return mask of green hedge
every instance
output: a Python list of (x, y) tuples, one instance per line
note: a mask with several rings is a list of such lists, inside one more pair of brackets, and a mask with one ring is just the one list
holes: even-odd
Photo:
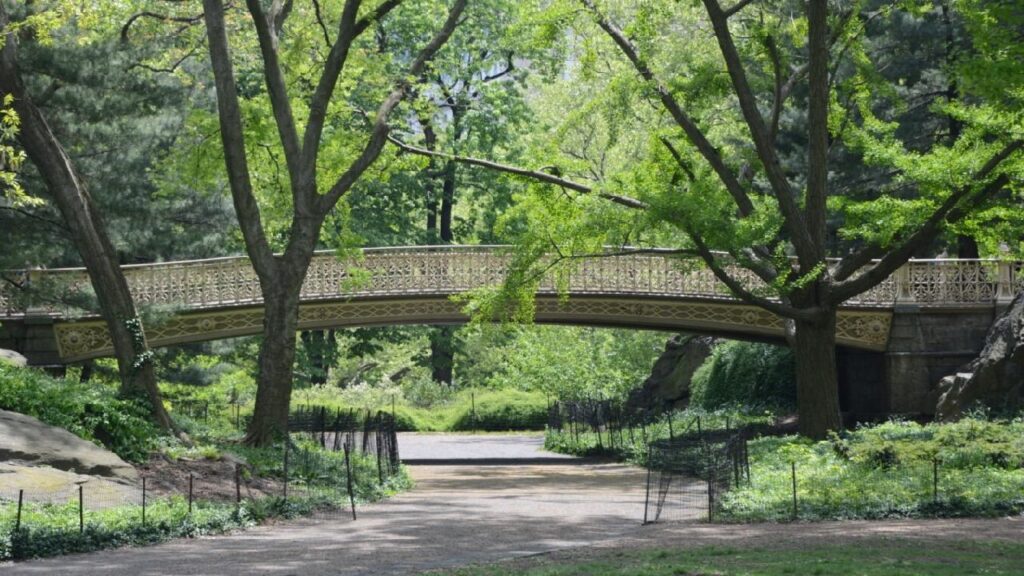
[(717, 345), (710, 356), (694, 374), (691, 384), (691, 404), (707, 409), (715, 409), (729, 406), (789, 408), (796, 405), (795, 367), (792, 353), (788, 348), (767, 344), (736, 341), (729, 341)]
[(451, 422), (450, 429), (455, 431), (474, 430), (496, 431), (519, 430), (544, 430), (547, 420), (548, 405), (546, 397), (540, 394), (511, 390), (502, 390), (476, 394), (474, 402), (467, 406), (463, 403), (462, 409)]
[[(496, 390), (461, 390), (448, 401), (428, 407), (413, 406), (405, 403), (398, 403), (394, 409), (398, 431), (465, 431), (478, 430), (495, 431), (544, 430), (547, 417), (547, 398), (544, 394), (508, 389)], [(309, 405), (325, 406), (330, 410), (348, 411), (351, 407), (330, 399), (318, 398)], [(392, 413), (392, 405), (386, 404), (372, 409)], [(305, 406), (304, 402), (300, 400), (292, 406)]]
[(84, 439), (103, 445), (125, 460), (136, 463), (145, 461), (155, 446), (158, 430), (148, 421), (148, 410), (141, 403), (117, 398), (113, 389), (101, 383), (83, 383), (50, 377), (39, 370), (0, 365), (0, 409), (7, 410), (35, 417), (45, 423), (65, 429)]

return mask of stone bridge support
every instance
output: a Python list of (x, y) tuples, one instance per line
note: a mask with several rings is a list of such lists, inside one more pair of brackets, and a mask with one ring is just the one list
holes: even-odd
[(837, 359), (840, 376), (840, 397), (843, 410), (858, 420), (876, 420), (890, 415), (933, 416), (938, 397), (937, 384), (941, 378), (954, 372), (979, 354), (984, 344), (986, 334), (994, 320), (996, 312), (992, 307), (981, 308), (977, 307), (930, 309), (912, 305), (898, 305), (894, 311), (887, 351), (876, 352), (843, 347), (838, 350)]

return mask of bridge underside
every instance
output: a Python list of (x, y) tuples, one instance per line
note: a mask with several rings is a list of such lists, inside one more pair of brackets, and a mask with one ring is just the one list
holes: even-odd
[[(536, 310), (537, 323), (636, 328), (695, 332), (749, 340), (781, 340), (784, 336), (782, 319), (759, 308), (731, 302), (709, 302), (696, 300), (578, 296), (563, 300), (553, 296), (538, 296)], [(300, 306), (299, 329), (419, 324), (459, 324), (469, 321), (459, 305), (443, 295), (405, 298), (360, 299), (306, 303)], [(57, 321), (5, 322), (0, 331), (0, 345), (19, 349), (36, 365), (68, 363), (112, 355), (112, 346), (104, 322), (96, 319), (75, 321)], [(146, 331), (150, 346), (158, 347), (258, 334), (262, 331), (263, 309), (259, 306), (180, 313), (159, 324), (148, 325)], [(863, 350), (886, 350), (893, 312), (875, 310), (843, 310), (838, 319), (837, 340), (840, 345)]]

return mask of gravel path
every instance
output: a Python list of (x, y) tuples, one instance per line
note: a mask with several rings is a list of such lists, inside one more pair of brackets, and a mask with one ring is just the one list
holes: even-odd
[(465, 435), (400, 433), (398, 443), (402, 460), (424, 463), (443, 461), (463, 461), (468, 462), (509, 460), (543, 462), (547, 461), (572, 462), (577, 459), (552, 452), (543, 450), (544, 435), (534, 434), (491, 434)]
[[(1024, 540), (1024, 519), (996, 520), (931, 520), (879, 522), (828, 522), (809, 524), (711, 525), (699, 523), (678, 523), (643, 527), (644, 471), (617, 464), (553, 463), (529, 466), (453, 466), (423, 465), (410, 467), (417, 488), (385, 502), (361, 507), (355, 523), (344, 513), (263, 527), (231, 535), (176, 541), (144, 548), (115, 550), (0, 566), (0, 573), (13, 576), (59, 574), (63, 576), (280, 575), (322, 576), (413, 574), (469, 564), (505, 560), (531, 566), (530, 556), (552, 552), (554, 559), (584, 557), (618, 548), (713, 545), (790, 546), (871, 538), (929, 539), (954, 542), (962, 538)], [(481, 449), (484, 458), (492, 458), (495, 450), (508, 450), (512, 458), (523, 458), (519, 450), (536, 450), (536, 441), (527, 437), (493, 437), (469, 436), (466, 442)], [(432, 455), (447, 460), (456, 436), (435, 436), (444, 439)], [(402, 439), (403, 457), (415, 444)]]
[(144, 548), (114, 550), (1, 566), (4, 576), (58, 574), (65, 576), (98, 575), (123, 576), (216, 575), (366, 575), (405, 574), (539, 553), (567, 547), (584, 546), (625, 535), (638, 528), (643, 511), (644, 477), (642, 470), (614, 464), (541, 465), (537, 466), (411, 466), (416, 489), (384, 502), (360, 508), (356, 523), (340, 514), (259, 528), (233, 535), (176, 541)]

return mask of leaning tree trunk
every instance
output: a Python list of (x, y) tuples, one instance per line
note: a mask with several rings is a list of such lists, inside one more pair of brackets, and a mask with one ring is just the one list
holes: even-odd
[(794, 321), (794, 333), (792, 341), (796, 371), (799, 426), (800, 434), (815, 439), (824, 439), (830, 431), (840, 430), (841, 424), (838, 391), (838, 378), (835, 355), (836, 339), (835, 332), (837, 310), (830, 309), (817, 321)]
[[(163, 406), (142, 324), (104, 224), (84, 183), (78, 175), (70, 158), (25, 89), (17, 65), (16, 38), (8, 33), (0, 59), (0, 92), (14, 96), (13, 106), (20, 119), (19, 141), (38, 170), (61, 213), (88, 273), (109, 332), (118, 364), (122, 395), (144, 399), (149, 405), (153, 420), (164, 429), (174, 429), (173, 422)], [(0, 26), (8, 22), (0, 6)]]

